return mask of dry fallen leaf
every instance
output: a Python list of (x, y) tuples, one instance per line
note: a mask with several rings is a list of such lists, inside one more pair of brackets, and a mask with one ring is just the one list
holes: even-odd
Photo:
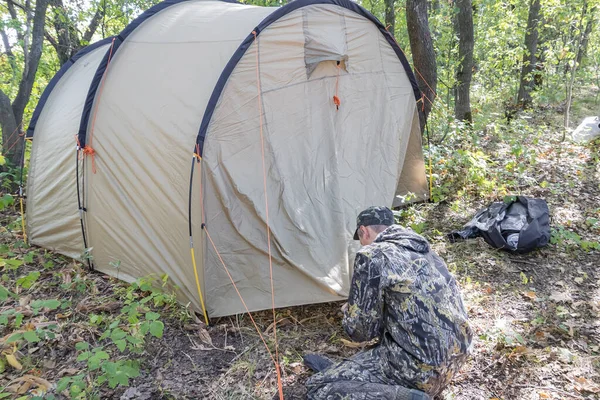
[(545, 337), (545, 333), (542, 331), (536, 331), (535, 334), (536, 339), (539, 341), (539, 340), (543, 340)]
[(77, 375), (80, 371), (79, 369), (73, 368), (63, 368), (57, 373), (58, 377), (62, 377), (66, 375), (70, 376)]
[(213, 346), (213, 343), (211, 338), (210, 335), (206, 329), (201, 328), (197, 330), (197, 334), (201, 341), (208, 345)]
[(549, 297), (549, 299), (555, 302), (572, 302), (573, 300), (571, 294), (566, 292), (558, 292), (554, 292), (553, 291)]
[(575, 382), (575, 387), (577, 391), (581, 392), (600, 393), (600, 386), (599, 386), (594, 382), (587, 379), (583, 377), (577, 377), (576, 379), (575, 377), (576, 384)]
[(32, 394), (39, 396), (43, 395), (50, 390), (53, 386), (51, 383), (44, 379), (33, 375), (25, 375), (14, 380), (15, 384), (10, 388), (15, 392), (22, 395), (26, 393), (35, 387), (35, 390), (32, 390)]
[(569, 349), (563, 348), (558, 348), (557, 351), (557, 357), (561, 362), (566, 363), (571, 363), (575, 360), (575, 356)]
[(513, 353), (519, 353), (523, 354), (528, 352), (528, 349), (524, 346), (517, 346), (513, 349)]
[(121, 302), (115, 301), (107, 303), (98, 305), (94, 307), (93, 307), (92, 311), (99, 312), (110, 312), (114, 311), (118, 309), (122, 306)]
[(540, 392), (539, 394), (539, 398), (542, 399), (549, 399), (550, 397), (550, 395), (544, 392)]
[(27, 393), (33, 384), (33, 381), (29, 380), (24, 380), (21, 385), (17, 391), (17, 394), (23, 395), (23, 394)]
[(28, 306), (32, 299), (32, 296), (30, 295), (26, 295), (28, 296), (24, 296), (20, 298), (19, 299), (19, 305), (23, 307)]
[(23, 368), (21, 364), (16, 358), (13, 354), (6, 354), (5, 356), (8, 363), (14, 368), (18, 370), (22, 370), (22, 368)]
[(535, 292), (531, 291), (529, 291), (524, 293), (523, 294), (523, 295), (531, 300), (535, 300), (536, 299), (536, 295)]
[(303, 364), (299, 362), (294, 362), (289, 365), (289, 367), (294, 374), (299, 374), (303, 372), (304, 368)]

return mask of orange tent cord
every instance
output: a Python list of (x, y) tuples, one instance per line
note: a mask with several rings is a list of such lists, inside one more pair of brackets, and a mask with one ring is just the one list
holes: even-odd
[[(268, 353), (272, 360), (277, 370), (278, 370), (278, 364), (265, 339), (260, 329), (255, 321), (236, 284), (224, 261), (213, 240), (205, 223), (205, 217), (203, 196), (202, 181), (200, 183), (200, 195), (202, 227), (212, 247), (231, 282), (239, 298), (255, 328)], [(193, 155), (201, 162), (202, 158), (199, 154), (199, 147), (197, 144), (196, 148), (197, 152)], [(280, 391), (280, 400), (283, 400), (282, 391)]]
[(271, 351), (268, 346), (264, 337), (247, 306), (237, 286), (223, 260), (221, 255), (217, 249), (215, 244), (205, 224), (203, 228), (212, 246), (228, 276), (245, 309), (262, 341), (273, 362), (277, 365), (277, 363)]
[(265, 160), (264, 137), (263, 130), (264, 132), (261, 86), (259, 66), (259, 44), (257, 32), (253, 31), (256, 47), (256, 67), (257, 93), (260, 133), (261, 145), (261, 152), (263, 175), (263, 183), (265, 202), (265, 218), (267, 234), (267, 239), (270, 277), (272, 301), (273, 325), (276, 363), (275, 363), (279, 395), (280, 400), (283, 400), (283, 393), (280, 366), (279, 365), (279, 357), (277, 335), (277, 323), (275, 307), (275, 301), (271, 243), (271, 232), (269, 222), (269, 209), (267, 187), (267, 182)]
[(338, 96), (339, 88), (340, 68), (341, 70), (340, 61), (338, 61), (336, 66), (337, 68), (337, 74), (335, 88), (335, 94), (333, 97), (333, 101), (336, 107), (336, 110), (339, 111), (339, 106), (341, 105), (341, 101), (339, 97)]
[[(6, 143), (4, 143), (3, 141), (3, 146), (7, 143), (10, 143), (11, 140), (14, 136), (19, 130), (22, 126), (23, 122), (21, 122), (10, 135), (6, 141)], [(7, 150), (5, 150), (5, 153), (8, 153), (9, 150), (13, 148), (18, 141), (17, 141)], [(24, 134), (19, 133), (19, 136), (23, 136)]]

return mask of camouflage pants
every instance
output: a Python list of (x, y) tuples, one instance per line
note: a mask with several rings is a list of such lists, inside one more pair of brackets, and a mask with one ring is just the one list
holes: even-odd
[(310, 378), (307, 383), (309, 400), (391, 400), (410, 399), (411, 392), (408, 388), (415, 387), (407, 382), (398, 382), (387, 377), (383, 365), (379, 346), (370, 350), (359, 353), (352, 357), (332, 366)]

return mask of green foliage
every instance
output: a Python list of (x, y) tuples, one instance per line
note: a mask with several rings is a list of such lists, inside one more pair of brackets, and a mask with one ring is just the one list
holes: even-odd
[(21, 287), (24, 289), (28, 289), (32, 287), (35, 282), (39, 279), (40, 275), (41, 275), (39, 271), (34, 271), (27, 274), (27, 275), (17, 279), (16, 284), (16, 285)]
[(4, 196), (0, 197), (0, 211), (1, 211), (8, 207), (13, 205), (14, 203), (14, 197), (9, 194), (5, 194)]
[(14, 259), (4, 259), (0, 258), (0, 267), (4, 267), (7, 270), (15, 270), (21, 266), (22, 264), (23, 266), (23, 262), (22, 260)]
[(563, 226), (559, 225), (552, 229), (550, 243), (556, 245), (568, 250), (573, 248), (578, 247), (585, 251), (600, 250), (600, 243), (595, 241), (591, 241), (583, 240), (580, 235), (573, 231), (568, 229)]
[[(11, 292), (2, 285), (0, 283), (0, 301), (4, 301), (8, 298), (11, 293)], [(1, 325), (1, 321), (0, 319), (0, 323)]]

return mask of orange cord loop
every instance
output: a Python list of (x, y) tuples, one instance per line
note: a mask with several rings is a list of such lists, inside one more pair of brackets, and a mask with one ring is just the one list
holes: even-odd
[(336, 105), (336, 110), (340, 111), (339, 110), (339, 106), (341, 105), (341, 101), (338, 95), (339, 93), (339, 82), (341, 66), (341, 61), (337, 61), (337, 75), (336, 80), (335, 95), (333, 96), (333, 100), (335, 107)]
[(91, 157), (92, 167), (92, 171), (95, 175), (96, 171), (95, 158), (95, 150), (90, 146), (86, 145), (82, 150), (83, 155), (85, 156), (89, 156)]

